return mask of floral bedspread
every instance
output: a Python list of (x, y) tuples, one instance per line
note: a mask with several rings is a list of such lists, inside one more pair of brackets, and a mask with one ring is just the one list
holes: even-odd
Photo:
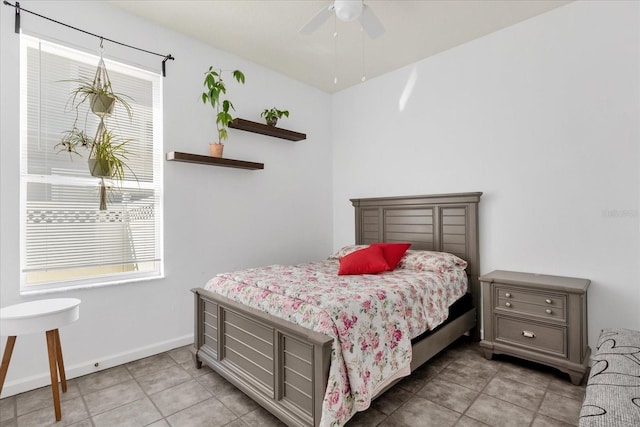
[(204, 288), (241, 303), (334, 338), (328, 386), (324, 397), (321, 426), (343, 425), (355, 412), (367, 409), (378, 388), (400, 373), (408, 374), (412, 354), (411, 339), (437, 326), (446, 320), (449, 306), (467, 292), (467, 278), (464, 270), (456, 269), (439, 273), (401, 269), (377, 275), (337, 276), (338, 260), (327, 261), (289, 266), (275, 265), (221, 274), (210, 280)]

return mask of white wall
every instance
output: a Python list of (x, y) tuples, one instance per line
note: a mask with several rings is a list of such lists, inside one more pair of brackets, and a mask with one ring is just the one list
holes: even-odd
[[(54, 2), (20, 1), (22, 7), (113, 39), (161, 53), (172, 53), (177, 60), (167, 62), (167, 76), (164, 81), (164, 150), (206, 154), (215, 131), (213, 112), (200, 101), (204, 73), (210, 65), (227, 69), (241, 69), (248, 78), (244, 86), (228, 82), (228, 93), (236, 108), (237, 116), (258, 121), (263, 108), (275, 106), (289, 110), (292, 116), (281, 123), (283, 127), (307, 133), (307, 140), (295, 143), (231, 129), (225, 149), (225, 157), (266, 163), (264, 171), (249, 171), (165, 161), (165, 279), (147, 282), (29, 297), (19, 296), (19, 37), (13, 31), (13, 8), (0, 6), (1, 37), (0, 116), (0, 306), (49, 297), (77, 297), (82, 299), (80, 321), (60, 330), (68, 378), (94, 371), (93, 363), (100, 362), (100, 369), (193, 342), (193, 306), (191, 288), (202, 286), (214, 274), (239, 268), (274, 263), (296, 263), (325, 257), (332, 249), (330, 95), (252, 63), (126, 14), (101, 2)], [(44, 333), (18, 337), (2, 397), (49, 383)], [(37, 33), (96, 52), (99, 40), (22, 13), (23, 31)], [(161, 58), (122, 48), (105, 42), (106, 56), (159, 70)]]
[[(480, 202), (481, 273), (502, 269), (589, 278), (592, 282), (588, 296), (589, 342), (593, 346), (602, 327), (626, 327), (640, 329), (639, 210), (640, 120), (640, 3), (581, 1), (563, 7), (336, 94), (333, 98), (334, 220), (334, 248), (354, 242), (354, 226), (349, 198), (477, 191), (485, 192)], [(408, 92), (404, 109), (399, 106), (404, 92)]]

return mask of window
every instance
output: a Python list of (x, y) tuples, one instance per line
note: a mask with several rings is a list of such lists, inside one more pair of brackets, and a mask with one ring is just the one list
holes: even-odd
[[(26, 293), (100, 285), (163, 277), (162, 252), (162, 107), (161, 78), (159, 74), (104, 59), (115, 92), (127, 94), (133, 111), (133, 120), (129, 119), (126, 112), (116, 110), (108, 120), (109, 130), (132, 140), (126, 144), (128, 166), (134, 174), (125, 169), (125, 179), (121, 181), (107, 181), (107, 210), (99, 210), (99, 178), (92, 177), (88, 168), (88, 151), (80, 149), (81, 156), (59, 151), (54, 146), (60, 142), (64, 132), (72, 128), (77, 115), (69, 102), (70, 94), (76, 85), (72, 80), (80, 78), (93, 78), (99, 60), (97, 56), (28, 36), (21, 35), (21, 44), (21, 292)], [(89, 111), (88, 102), (82, 105), (78, 117), (78, 127), (87, 129), (87, 134), (92, 137), (98, 125), (98, 118)]]

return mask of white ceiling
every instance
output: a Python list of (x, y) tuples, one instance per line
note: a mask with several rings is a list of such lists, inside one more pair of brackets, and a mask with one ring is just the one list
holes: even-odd
[[(571, 2), (563, 0), (366, 0), (387, 31), (373, 41), (364, 35), (364, 51), (362, 34), (358, 21), (344, 22), (331, 18), (311, 35), (302, 35), (297, 31), (322, 8), (331, 4), (332, 0), (278, 0), (144, 1), (110, 1), (110, 3), (134, 14), (269, 68), (330, 93), (336, 92), (359, 83), (362, 77), (364, 55), (364, 74), (370, 79)], [(338, 34), (334, 44), (334, 24)]]

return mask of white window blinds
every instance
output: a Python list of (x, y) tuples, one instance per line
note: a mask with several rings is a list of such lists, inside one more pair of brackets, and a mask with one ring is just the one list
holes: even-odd
[[(133, 120), (119, 104), (106, 124), (114, 134), (132, 140), (126, 144), (126, 166), (124, 181), (107, 180), (107, 210), (99, 210), (99, 179), (91, 176), (88, 166), (88, 150), (79, 147), (80, 156), (54, 148), (76, 120), (76, 112), (69, 101), (71, 92), (78, 84), (72, 80), (83, 78), (93, 79), (99, 57), (28, 36), (21, 35), (21, 289), (23, 293), (68, 287), (97, 285), (162, 277), (162, 106), (161, 75), (105, 59), (114, 91), (126, 95), (133, 112)], [(99, 122), (98, 117), (91, 113), (87, 102), (82, 105), (77, 116), (77, 128), (87, 130), (88, 137), (93, 137)]]

